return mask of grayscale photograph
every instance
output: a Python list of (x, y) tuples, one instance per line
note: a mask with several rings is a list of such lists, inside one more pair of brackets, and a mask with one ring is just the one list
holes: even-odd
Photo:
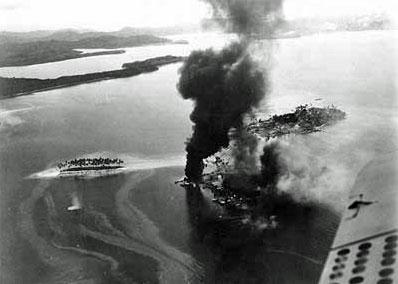
[(398, 2), (392, 0), (0, 0), (0, 284), (389, 284), (398, 283)]

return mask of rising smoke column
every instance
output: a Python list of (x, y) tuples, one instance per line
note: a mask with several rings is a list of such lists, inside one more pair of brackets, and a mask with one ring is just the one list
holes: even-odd
[(180, 70), (181, 75), (178, 85), (178, 89), (184, 99), (190, 99), (194, 101), (195, 107), (190, 117), (194, 125), (192, 137), (188, 140), (186, 148), (187, 154), (187, 161), (185, 171), (187, 178), (196, 183), (200, 180), (204, 165), (202, 160), (218, 152), (222, 147), (227, 147), (229, 143), (228, 133), (231, 128), (242, 129), (244, 116), (258, 106), (268, 89), (266, 74), (251, 57), (248, 50), (254, 36), (269, 36), (276, 25), (281, 5), (281, 0), (207, 0), (213, 9), (213, 17), (228, 31), (235, 32), (239, 37), (239, 41), (231, 44), (218, 52), (211, 49), (192, 52)]
[(212, 6), (213, 18), (228, 32), (233, 32), (241, 36), (246, 37), (254, 35), (263, 37), (267, 37), (271, 36), (276, 27), (282, 22), (281, 12), (282, 8), (282, 0), (201, 0), (208, 3)]

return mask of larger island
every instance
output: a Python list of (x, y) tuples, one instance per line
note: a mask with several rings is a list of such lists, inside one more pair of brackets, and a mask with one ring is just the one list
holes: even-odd
[[(148, 34), (137, 34), (127, 33), (121, 34), (117, 32), (98, 32), (82, 33), (69, 31), (71, 32), (56, 32), (47, 36), (36, 37), (34, 32), (26, 33), (14, 33), (0, 32), (0, 67), (21, 66), (31, 65), (66, 60), (84, 57), (93, 56), (115, 54), (123, 53), (125, 50), (114, 50), (129, 47), (134, 47), (147, 45), (170, 44), (168, 43), (180, 44), (185, 42), (178, 41), (176, 42), (166, 38)], [(78, 49), (110, 49), (108, 50), (102, 50), (98, 52), (83, 52)]]
[(121, 69), (109, 71), (84, 74), (80, 75), (64, 76), (54, 79), (19, 78), (8, 78), (0, 77), (0, 99), (29, 94), (36, 92), (59, 88), (81, 84), (103, 80), (130, 77), (144, 73), (157, 71), (159, 67), (164, 65), (183, 61), (185, 57), (167, 55), (167, 56), (156, 57), (142, 61), (137, 61), (129, 63), (124, 63)]

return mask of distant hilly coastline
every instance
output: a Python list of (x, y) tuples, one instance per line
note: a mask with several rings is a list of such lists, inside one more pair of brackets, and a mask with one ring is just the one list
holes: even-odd
[[(103, 32), (87, 30), (75, 30), (71, 29), (51, 31), (11, 32), (0, 32), (0, 67), (21, 66), (52, 62), (90, 56), (96, 56), (122, 53), (122, 50), (103, 51), (99, 53), (83, 53), (75, 49), (117, 49), (137, 46), (172, 43), (177, 44), (183, 44), (188, 42), (180, 41), (174, 42), (161, 36), (166, 35), (197, 32), (201, 29), (197, 26), (188, 26), (184, 27), (152, 28), (137, 28), (127, 27), (111, 32)], [(394, 28), (391, 22), (385, 15), (374, 14), (335, 19), (313, 18), (298, 19), (287, 21), (283, 21), (270, 39), (292, 38), (322, 33), (349, 31), (380, 30)], [(206, 30), (217, 30), (217, 25), (211, 20), (202, 22), (202, 28)]]
[(373, 30), (387, 30), (394, 29), (393, 22), (386, 16), (382, 14), (368, 14), (370, 15), (351, 16), (335, 18), (315, 18), (296, 19), (283, 22), (278, 28), (273, 38), (275, 39), (288, 38), (293, 38), (323, 33), (344, 32), (357, 32)]
[(182, 44), (187, 42), (174, 42), (165, 38), (152, 35), (141, 34), (135, 35), (129, 35), (126, 31), (122, 36), (120, 31), (112, 33), (104, 32), (91, 32), (63, 31), (48, 34), (44, 31), (39, 32), (17, 33), (4, 32), (0, 33), (0, 67), (21, 66), (52, 62), (90, 56), (117, 54), (123, 53), (123, 50), (104, 51), (92, 53), (83, 53), (75, 49), (118, 49), (122, 48), (149, 45), (167, 44), (169, 43)]
[(200, 32), (200, 27), (196, 25), (186, 25), (184, 26), (163, 27), (155, 28), (145, 28), (125, 27), (119, 30), (110, 32), (105, 32), (90, 30), (63, 29), (61, 30), (43, 30), (24, 32), (20, 32), (0, 31), (0, 45), (7, 43), (22, 43), (38, 41), (47, 41), (51, 40), (64, 41), (76, 41), (88, 38), (107, 36), (128, 37), (140, 35), (148, 35), (162, 37), (167, 35), (189, 33)]

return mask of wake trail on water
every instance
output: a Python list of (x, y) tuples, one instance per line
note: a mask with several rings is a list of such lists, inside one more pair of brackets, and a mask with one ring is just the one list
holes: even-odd
[[(79, 246), (73, 241), (78, 239), (93, 238), (108, 245), (150, 257), (159, 263), (159, 283), (194, 283), (202, 281), (204, 273), (203, 265), (189, 255), (168, 244), (163, 240), (157, 227), (149, 218), (132, 203), (129, 197), (139, 183), (153, 175), (154, 170), (147, 170), (168, 166), (176, 166), (183, 165), (183, 157), (171, 157), (159, 159), (146, 159), (129, 156), (117, 155), (126, 162), (126, 172), (147, 169), (127, 176), (127, 180), (115, 193), (115, 205), (117, 213), (124, 227), (122, 231), (116, 228), (104, 212), (96, 210), (92, 205), (82, 209), (83, 219), (76, 224), (73, 220), (73, 215), (69, 215), (72, 220), (64, 219), (63, 208), (58, 207), (55, 200), (56, 196), (49, 189), (52, 183), (51, 178), (57, 177), (57, 172), (53, 167), (35, 174), (35, 178), (40, 178), (39, 185), (33, 189), (32, 195), (21, 204), (21, 229), (24, 235), (29, 239), (32, 246), (36, 248), (44, 262), (55, 269), (51, 278), (74, 280), (79, 275), (75, 264), (83, 261), (78, 255), (94, 257), (102, 261), (109, 263), (111, 276), (124, 280), (123, 272), (119, 270), (124, 260), (109, 254), (89, 248), (82, 242)], [(52, 233), (50, 239), (41, 238), (34, 224), (33, 215), (34, 209), (40, 200), (44, 201), (47, 209), (44, 218)], [(78, 262), (73, 261), (67, 256), (70, 252), (74, 253), (73, 258), (78, 258)], [(95, 226), (89, 224), (95, 219)], [(59, 261), (50, 261), (55, 258)]]
[[(125, 163), (124, 167), (116, 174), (127, 174), (136, 171), (141, 170), (145, 170), (161, 168), (166, 167), (183, 166), (185, 163), (185, 154), (177, 155), (167, 155), (152, 157), (145, 157), (137, 155), (127, 154), (119, 154), (108, 152), (96, 152), (89, 154), (72, 158), (73, 159), (104, 157), (118, 158), (122, 159)], [(26, 178), (30, 179), (51, 179), (60, 178), (60, 171), (58, 167), (53, 165), (58, 164), (55, 162), (50, 164), (47, 169), (31, 174)], [(81, 174), (77, 174), (74, 176), (83, 178), (88, 179), (96, 178), (101, 176), (92, 175), (88, 174), (87, 176), (81, 176)], [(115, 175), (115, 173), (111, 173), (108, 175)]]
[(308, 261), (316, 265), (322, 265), (322, 262), (320, 261), (300, 253), (294, 251), (283, 249), (274, 249), (270, 248), (272, 249), (267, 249), (267, 252), (272, 253), (276, 253), (292, 255), (303, 259)]
[(159, 230), (155, 224), (141, 211), (132, 204), (129, 200), (129, 196), (134, 190), (136, 185), (143, 180), (149, 178), (153, 175), (153, 171), (143, 173), (138, 173), (132, 176), (116, 194), (116, 205), (119, 216), (123, 222), (128, 234), (129, 238), (136, 240), (136, 245), (142, 242), (144, 244), (139, 246), (137, 251), (157, 260), (161, 264), (160, 279), (161, 283), (191, 283), (196, 281), (200, 282), (203, 278), (203, 268), (201, 264), (190, 256), (169, 245), (161, 238)]
[[(74, 255), (62, 253), (58, 248), (39, 235), (36, 228), (33, 216), (34, 214), (34, 209), (40, 199), (44, 197), (48, 207), (49, 215), (56, 215), (54, 203), (50, 195), (47, 194), (47, 189), (50, 185), (50, 181), (41, 181), (32, 190), (30, 196), (21, 203), (17, 214), (18, 220), (18, 228), (22, 237), (28, 241), (30, 245), (34, 248), (40, 259), (48, 268), (46, 279), (40, 283), (58, 284), (65, 283), (65, 279), (68, 279), (69, 283), (77, 281), (82, 278), (82, 266), (84, 261)], [(61, 230), (58, 224), (50, 223), (50, 227), (59, 232)]]
[(19, 125), (25, 123), (24, 119), (18, 114), (21, 113), (28, 112), (32, 110), (40, 108), (41, 107), (36, 107), (30, 104), (26, 104), (29, 106), (23, 108), (13, 109), (8, 109), (0, 108), (0, 131), (5, 131), (12, 130), (12, 128)]

